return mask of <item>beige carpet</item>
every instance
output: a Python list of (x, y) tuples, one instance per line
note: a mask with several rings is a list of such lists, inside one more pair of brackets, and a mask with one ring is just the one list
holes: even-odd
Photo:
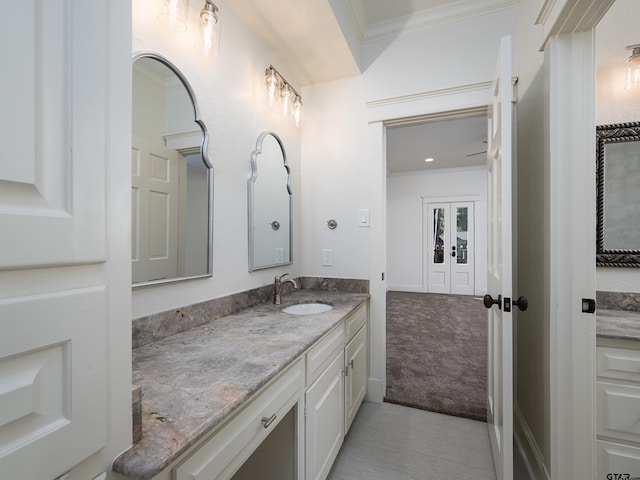
[(403, 292), (387, 292), (387, 388), (385, 401), (430, 411), (479, 420), (486, 421), (487, 313), (480, 298), (469, 296), (413, 293)]

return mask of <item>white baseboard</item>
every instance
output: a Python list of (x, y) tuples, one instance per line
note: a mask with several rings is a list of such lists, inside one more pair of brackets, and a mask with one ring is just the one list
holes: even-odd
[(378, 403), (382, 403), (384, 399), (385, 394), (384, 387), (384, 383), (382, 380), (374, 378), (368, 378), (367, 385), (368, 390), (367, 391), (366, 399), (371, 402)]
[(550, 475), (545, 465), (543, 456), (527, 423), (517, 405), (514, 405), (514, 436), (523, 458), (526, 467), (532, 480), (550, 480)]
[(423, 293), (424, 291), (421, 285), (420, 286), (412, 285), (404, 285), (392, 284), (388, 284), (387, 287), (387, 291), (411, 292), (414, 293)]

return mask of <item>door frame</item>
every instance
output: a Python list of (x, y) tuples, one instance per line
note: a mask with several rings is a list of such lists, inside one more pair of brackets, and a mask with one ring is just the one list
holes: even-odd
[[(549, 112), (545, 129), (548, 143), (546, 149), (550, 159), (550, 174), (559, 175), (551, 186), (551, 195), (559, 209), (550, 220), (549, 250), (569, 244), (565, 236), (572, 222), (563, 223), (584, 206), (572, 204), (561, 196), (560, 189), (578, 185), (589, 175), (590, 164), (580, 165), (584, 158), (592, 154), (595, 97), (594, 81), (593, 29), (615, 0), (545, 0), (536, 23), (543, 27), (542, 52), (554, 43), (553, 62), (547, 75), (556, 103), (554, 112)], [(544, 308), (550, 315), (550, 365), (550, 406), (551, 478), (590, 478), (595, 470), (590, 462), (580, 465), (585, 458), (594, 458), (595, 438), (589, 436), (594, 430), (595, 402), (588, 401), (576, 409), (574, 400), (594, 389), (594, 367), (591, 361), (595, 352), (595, 328), (586, 336), (581, 312), (576, 311), (575, 300), (582, 292), (576, 291), (572, 280), (586, 262), (573, 254), (561, 261), (565, 268), (556, 268), (547, 292), (558, 290), (552, 299), (547, 295)], [(383, 276), (386, 269), (386, 126), (422, 115), (439, 116), (451, 112), (482, 108), (490, 96), (490, 81), (435, 92), (367, 102), (368, 112), (371, 167), (370, 212), (371, 219), (370, 280), (371, 305), (370, 318), (372, 352), (370, 357), (369, 400), (382, 402), (386, 386), (385, 372), (386, 284)], [(580, 82), (566, 81), (574, 75), (583, 75)], [(561, 291), (569, 292), (570, 296), (562, 296)]]
[(391, 98), (377, 101), (367, 102), (369, 130), (369, 156), (371, 160), (370, 179), (370, 246), (370, 325), (369, 338), (370, 344), (369, 363), (370, 367), (367, 400), (380, 403), (384, 400), (386, 388), (386, 298), (387, 284), (385, 279), (387, 247), (387, 223), (386, 219), (387, 187), (386, 127), (482, 115), (487, 114), (487, 99), (491, 97), (491, 82), (489, 81), (425, 93)]

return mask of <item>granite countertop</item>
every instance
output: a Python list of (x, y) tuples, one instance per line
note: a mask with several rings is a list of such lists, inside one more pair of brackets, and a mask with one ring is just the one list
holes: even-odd
[(612, 309), (598, 309), (596, 313), (596, 333), (598, 337), (622, 340), (631, 340), (640, 341), (640, 312), (635, 311)]
[[(368, 294), (335, 292), (303, 289), (283, 297), (282, 305), (261, 304), (149, 344), (133, 350), (133, 384), (142, 387), (142, 438), (114, 461), (113, 470), (131, 478), (146, 480), (158, 474), (196, 442), (218, 426), (262, 387), (290, 364), (347, 315), (368, 298)], [(289, 304), (319, 302), (331, 304), (334, 308), (327, 312), (315, 315), (289, 315), (280, 310)]]

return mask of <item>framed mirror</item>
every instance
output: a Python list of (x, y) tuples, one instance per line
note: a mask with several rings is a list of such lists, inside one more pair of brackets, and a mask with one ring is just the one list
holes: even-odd
[(622, 267), (640, 267), (640, 122), (596, 126), (597, 176), (597, 239), (596, 262), (597, 266)]
[(140, 53), (133, 57), (132, 133), (132, 279), (133, 287), (208, 276), (212, 276), (212, 228), (213, 168), (206, 155), (207, 129), (201, 120), (195, 96), (187, 80), (173, 64), (161, 56), (151, 53)]
[(280, 138), (274, 132), (263, 132), (258, 137), (255, 150), (251, 153), (251, 176), (248, 182), (248, 227), (249, 249), (249, 271), (292, 264), (292, 231), (291, 227), (292, 211), (292, 195), (290, 183), (290, 172), (284, 147)]

